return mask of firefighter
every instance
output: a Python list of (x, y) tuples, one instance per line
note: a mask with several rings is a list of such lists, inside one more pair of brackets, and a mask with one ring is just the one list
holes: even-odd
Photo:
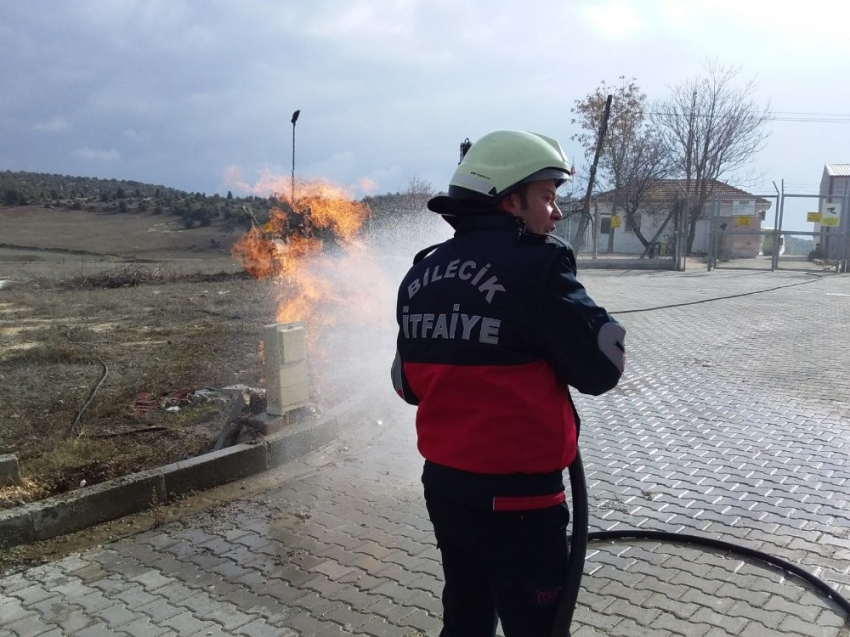
[(579, 420), (568, 388), (596, 396), (616, 387), (624, 368), (624, 329), (602, 308), (596, 305), (576, 278), (576, 260), (570, 245), (550, 235), (562, 215), (555, 201), (558, 187), (571, 179), (573, 170), (558, 142), (539, 134), (510, 130), (492, 132), (469, 147), (451, 179), (448, 194), (431, 199), (427, 205), (452, 225), (455, 237), (418, 254), (398, 291), (397, 316), (399, 330), (392, 378), (397, 393), (416, 408), (417, 447), (425, 459), (422, 478), (427, 509), (433, 525), (444, 572), (442, 637), (492, 637), (500, 620), (506, 637), (550, 636), (568, 559), (567, 527), (570, 513), (565, 501), (563, 471), (575, 458)]

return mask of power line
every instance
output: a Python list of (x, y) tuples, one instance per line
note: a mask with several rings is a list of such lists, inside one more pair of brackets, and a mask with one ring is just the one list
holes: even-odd
[[(766, 119), (773, 121), (792, 122), (843, 124), (850, 123), (850, 114), (826, 113), (791, 112), (773, 111), (766, 114)], [(646, 114), (652, 116), (660, 116), (691, 117), (690, 113), (673, 112), (647, 112)], [(703, 115), (695, 112), (694, 117), (706, 118), (713, 117), (710, 115)]]

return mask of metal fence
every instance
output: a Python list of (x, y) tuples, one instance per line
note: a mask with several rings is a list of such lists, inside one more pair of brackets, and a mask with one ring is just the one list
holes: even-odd
[[(785, 193), (784, 184), (773, 194), (752, 196), (757, 198), (774, 200), (772, 226), (767, 226), (768, 214), (763, 225), (749, 215), (739, 216), (726, 214), (719, 199), (715, 196), (707, 203), (710, 234), (706, 269), (724, 268), (731, 269), (825, 271), (847, 272), (850, 243), (848, 216), (850, 209), (850, 193), (835, 195)], [(819, 211), (828, 209), (830, 205), (837, 210), (837, 214), (822, 217), (823, 223), (810, 219), (816, 225), (813, 231), (787, 230), (783, 228), (785, 204), (788, 199), (815, 199)], [(821, 212), (811, 213), (820, 219)]]
[(579, 209), (567, 210), (565, 219), (560, 223), (554, 233), (573, 244), (579, 259), (597, 261), (617, 267), (684, 270), (686, 257), (687, 225), (684, 212), (687, 208), (687, 199), (678, 196), (643, 200), (637, 213), (629, 214), (615, 201), (603, 199), (594, 199), (591, 206), (591, 219), (585, 223), (583, 236), (578, 236), (581, 224)]

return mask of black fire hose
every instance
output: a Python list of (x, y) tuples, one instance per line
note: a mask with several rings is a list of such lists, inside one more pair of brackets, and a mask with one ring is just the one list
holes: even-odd
[(711, 538), (694, 535), (650, 530), (636, 529), (588, 533), (589, 512), (586, 481), (580, 453), (577, 449), (576, 457), (569, 470), (572, 499), (573, 530), (570, 542), (570, 555), (567, 568), (566, 585), (562, 592), (553, 630), (552, 637), (568, 637), (579, 591), (588, 543), (596, 541), (614, 541), (626, 539), (649, 540), (682, 544), (690, 544), (728, 551), (752, 559), (758, 560), (779, 568), (809, 583), (828, 599), (834, 601), (847, 615), (845, 622), (850, 618), (850, 602), (824, 581), (790, 562), (757, 550)]

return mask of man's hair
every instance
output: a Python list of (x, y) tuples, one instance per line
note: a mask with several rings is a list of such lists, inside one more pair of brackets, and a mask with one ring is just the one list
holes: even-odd
[(513, 191), (505, 197), (503, 199), (515, 194), (519, 197), (521, 207), (524, 211), (528, 206), (528, 189), (529, 183), (521, 185), (518, 189)]

